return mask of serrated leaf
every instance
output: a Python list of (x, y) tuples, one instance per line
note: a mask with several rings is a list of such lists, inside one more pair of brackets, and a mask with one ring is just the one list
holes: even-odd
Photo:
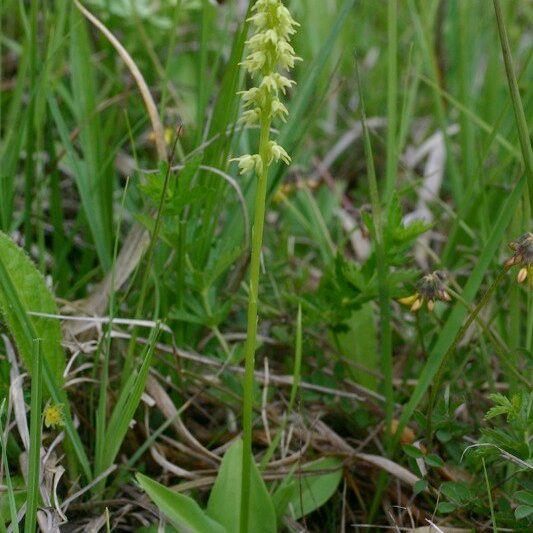
[(398, 227), (402, 225), (402, 211), (399, 200), (398, 196), (395, 192), (392, 197), (389, 205), (388, 214), (387, 227), (391, 229)]
[(226, 533), (225, 528), (207, 515), (193, 499), (185, 495), (173, 491), (157, 482), (142, 474), (138, 473), (136, 477), (141, 486), (161, 511), (178, 530), (183, 533)]
[(421, 220), (415, 220), (409, 224), (405, 226), (401, 226), (397, 228), (392, 232), (393, 240), (394, 244), (402, 244), (410, 242), (414, 240), (421, 235), (430, 229), (431, 225)]
[[(163, 209), (165, 215), (177, 216), (181, 213), (184, 207), (204, 198), (208, 192), (207, 186), (198, 186), (191, 188), (191, 182), (197, 171), (202, 160), (202, 155), (189, 160), (184, 167), (179, 172), (177, 176), (171, 170)], [(144, 182), (139, 187), (141, 192), (151, 200), (154, 205), (159, 205), (167, 173), (168, 163), (160, 163), (159, 172), (147, 175)]]
[(488, 420), (500, 415), (504, 414), (508, 414), (508, 407), (504, 406), (496, 406), (489, 409), (486, 414), (484, 418)]
[[(24, 312), (34, 312), (50, 314), (58, 314), (56, 302), (48, 289), (42, 276), (33, 264), (28, 255), (6, 235), (0, 231), (0, 258), (15, 290)], [(48, 364), (58, 384), (62, 383), (65, 364), (65, 359), (61, 344), (61, 333), (59, 320), (29, 315), (28, 319), (32, 324), (37, 336), (41, 338), (42, 353)], [(16, 304), (9, 299), (3, 283), (0, 283), (0, 310), (24, 362), (31, 372), (32, 367), (33, 349), (24, 332), (22, 324), (17, 316)]]
[[(224, 526), (228, 533), (238, 533), (240, 522), (241, 490), (242, 460), (243, 443), (239, 438), (225, 453), (214, 485), (210, 495), (207, 507), (207, 512), (210, 517)], [(250, 481), (250, 509), (247, 533), (273, 533), (277, 532), (276, 516), (272, 500), (252, 458)]]
[(504, 395), (500, 393), (494, 393), (489, 395), (489, 397), (494, 404), (504, 406), (508, 408), (512, 407), (511, 401)]

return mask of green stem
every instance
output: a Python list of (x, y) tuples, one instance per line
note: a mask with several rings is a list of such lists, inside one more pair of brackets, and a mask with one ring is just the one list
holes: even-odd
[[(103, 469), (103, 455), (105, 447), (106, 433), (106, 416), (108, 405), (109, 365), (111, 350), (111, 334), (113, 326), (113, 321), (116, 311), (116, 294), (115, 290), (116, 270), (116, 263), (118, 252), (119, 240), (125, 209), (125, 205), (129, 184), (129, 178), (127, 178), (123, 192), (121, 205), (114, 245), (113, 260), (111, 267), (111, 286), (109, 302), (109, 313), (110, 321), (105, 331), (103, 341), (99, 347), (97, 354), (103, 353), (103, 360), (100, 372), (99, 396), (97, 405), (96, 426), (95, 464), (94, 473), (95, 477), (102, 473)], [(106, 479), (96, 485), (93, 494), (102, 490), (105, 487)]]
[[(140, 318), (144, 305), (148, 287), (148, 282), (150, 277), (152, 260), (157, 242), (162, 221), (165, 201), (170, 180), (171, 169), (179, 139), (180, 128), (176, 134), (170, 155), (166, 163), (165, 173), (160, 200), (157, 210), (154, 226), (149, 245), (145, 258), (145, 268), (141, 283), (140, 293), (135, 312), (134, 318)], [(133, 328), (132, 334), (124, 362), (122, 381), (122, 387), (133, 369), (134, 355), (134, 351), (137, 343), (138, 335), (137, 328)]]
[(41, 339), (34, 339), (33, 344), (34, 359), (32, 366), (31, 397), (30, 426), (30, 438), (27, 486), (27, 509), (24, 532), (31, 533), (35, 531), (37, 512), (39, 500), (40, 474), (41, 423), (42, 381), (42, 364), (41, 343)]
[[(427, 444), (431, 443), (432, 437), (431, 418), (437, 395), (440, 390), (441, 384), (448, 361), (455, 351), (460, 341), (480, 312), (488, 302), (491, 296), (506, 274), (506, 270), (502, 269), (492, 284), (487, 290), (477, 305), (471, 312), (467, 319), (457, 334), (453, 342), (445, 354), (439, 366), (437, 373), (433, 382), (429, 401), (427, 419), (428, 423), (427, 432)], [(395, 443), (399, 440), (399, 436), (396, 436)]]
[(446, 112), (443, 101), (440, 94), (441, 83), (438, 62), (435, 49), (433, 25), (434, 23), (434, 3), (424, 2), (420, 3), (420, 15), (414, 0), (409, 0), (408, 5), (419, 41), (421, 50), (432, 81), (435, 88), (432, 93), (438, 126), (442, 133), (447, 155), (446, 164), (449, 170), (450, 181), (450, 185), (456, 204), (460, 209), (464, 200), (461, 194), (462, 186), (462, 178), (460, 174), (455, 160), (449, 135), (447, 129), (449, 124), (447, 119)]
[(496, 18), (508, 83), (515, 114), (516, 121), (524, 163), (528, 180), (528, 185), (531, 202), (533, 193), (533, 152), (530, 141), (528, 130), (528, 124), (521, 99), (516, 76), (513, 66), (512, 59), (508, 37), (503, 19), (500, 0), (493, 0)]
[(396, 131), (397, 123), (397, 32), (398, 0), (389, 0), (388, 7), (388, 20), (387, 24), (388, 34), (388, 69), (387, 84), (388, 88), (387, 95), (387, 144), (386, 177), (385, 202), (389, 201), (396, 185), (397, 161), (397, 135)]
[(493, 532), (498, 533), (498, 531), (494, 509), (494, 505), (492, 497), (492, 493), (488, 477), (486, 467), (485, 460), (486, 459), (482, 458), (482, 462), (484, 475), (486, 486), (489, 503), (490, 510), (492, 523), (493, 527)]
[[(1, 458), (2, 466), (4, 470), (3, 473), (5, 476), (5, 484), (7, 488), (7, 496), (4, 496), (7, 500), (10, 513), (11, 525), (13, 533), (19, 533), (20, 530), (18, 525), (17, 512), (17, 507), (15, 499), (15, 492), (12, 483), (7, 454), (7, 448), (8, 434), (4, 429), (3, 420), (5, 412), (5, 405), (6, 401), (4, 397), (0, 405), (0, 438)], [(8, 419), (5, 424), (9, 424)]]
[[(176, 305), (178, 310), (184, 311), (185, 293), (186, 249), (187, 214), (183, 214), (179, 222), (178, 227), (177, 267), (177, 278)], [(176, 327), (176, 340), (178, 347), (183, 344), (185, 335), (184, 322), (179, 321)]]
[[(490, 327), (483, 319), (476, 315), (476, 321), (493, 346), (502, 363), (513, 374), (513, 378), (517, 379), (529, 387), (531, 386), (527, 378), (522, 375), (514, 366), (512, 362), (514, 358), (512, 351), (508, 349), (500, 338), (492, 331)], [(462, 303), (469, 312), (474, 312), (474, 307), (467, 302), (461, 295), (450, 289), (447, 291), (461, 303)], [(460, 372), (456, 372), (456, 374), (460, 374)]]
[(37, 42), (38, 0), (33, 0), (31, 4), (30, 17), (30, 32), (28, 36), (28, 43), (30, 60), (29, 77), (29, 89), (30, 99), (28, 105), (28, 109), (26, 129), (26, 155), (25, 170), (24, 193), (24, 226), (25, 248), (29, 253), (32, 243), (32, 234), (33, 230), (31, 217), (34, 194), (36, 164), (34, 160), (35, 146), (35, 90), (37, 78), (37, 65), (38, 59), (37, 54), (38, 46)]
[[(372, 212), (372, 218), (374, 223), (373, 236), (375, 243), (375, 250), (377, 270), (379, 304), (380, 314), (380, 352), (383, 375), (385, 401), (385, 431), (386, 449), (391, 455), (393, 450), (393, 439), (390, 432), (393, 415), (394, 403), (392, 347), (390, 297), (388, 274), (389, 268), (385, 248), (381, 207), (369, 131), (367, 126), (363, 92), (358, 67), (357, 59), (355, 65), (356, 79), (360, 97), (360, 103), (363, 132), (364, 149), (367, 167), (367, 176)], [(371, 523), (381, 501), (381, 495), (387, 484), (387, 476), (382, 472), (379, 478), (368, 519)]]
[(252, 230), (252, 239), (247, 321), (247, 335), (245, 349), (245, 365), (242, 420), (243, 428), (243, 445), (241, 493), (240, 533), (246, 533), (248, 529), (250, 494), (250, 478), (252, 455), (252, 418), (255, 356), (257, 324), (257, 312), (261, 254), (266, 204), (266, 199), (268, 176), (268, 152), (269, 134), (271, 118), (264, 114), (261, 120), (261, 127), (259, 153), (262, 163), (262, 169), (258, 180), (255, 201), (254, 223)]

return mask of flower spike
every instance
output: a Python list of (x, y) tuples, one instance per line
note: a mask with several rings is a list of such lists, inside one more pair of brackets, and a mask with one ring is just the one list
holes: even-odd
[[(296, 83), (278, 71), (290, 70), (299, 59), (290, 43), (290, 37), (298, 26), (281, 0), (257, 0), (252, 9), (254, 14), (248, 19), (256, 31), (246, 42), (250, 52), (241, 64), (257, 82), (256, 86), (240, 93), (245, 110), (239, 121), (246, 126), (259, 126), (277, 120), (286, 121), (288, 110), (278, 97), (283, 94)], [(258, 172), (273, 161), (283, 160), (286, 164), (290, 164), (290, 157), (280, 145), (270, 142), (269, 151), (264, 154), (267, 158), (262, 165), (254, 159), (257, 154), (232, 159), (238, 161), (241, 174), (254, 170)]]

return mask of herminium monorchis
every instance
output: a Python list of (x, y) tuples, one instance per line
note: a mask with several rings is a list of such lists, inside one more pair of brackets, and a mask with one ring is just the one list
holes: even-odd
[(447, 291), (446, 283), (447, 277), (443, 271), (437, 270), (429, 274), (423, 276), (418, 282), (416, 286), (417, 291), (413, 295), (398, 299), (399, 303), (409, 306), (413, 312), (418, 311), (426, 301), (429, 312), (433, 310), (436, 300), (439, 300), (448, 302), (452, 299)]
[(257, 326), (257, 316), (260, 274), (260, 263), (266, 204), (268, 176), (269, 167), (275, 160), (290, 164), (290, 158), (285, 149), (271, 139), (271, 123), (277, 119), (285, 121), (288, 111), (278, 97), (295, 83), (280, 73), (292, 68), (297, 58), (289, 41), (297, 25), (286, 8), (280, 0), (257, 0), (254, 5), (252, 15), (249, 20), (254, 28), (254, 34), (247, 42), (250, 52), (242, 64), (254, 80), (257, 85), (241, 93), (244, 110), (241, 120), (246, 126), (259, 126), (259, 147), (257, 153), (244, 155), (235, 159), (238, 163), (241, 174), (255, 170), (257, 181), (251, 247), (246, 341), (245, 350), (245, 370), (243, 388), (243, 405), (242, 414), (243, 436), (241, 487), (241, 509), (239, 531), (245, 533), (249, 530), (250, 504), (250, 481), (252, 458), (252, 440), (254, 381), (254, 372)]
[[(258, 85), (240, 93), (245, 110), (239, 121), (248, 126), (261, 125), (266, 120), (271, 121), (278, 118), (285, 122), (288, 111), (279, 98), (280, 93), (285, 93), (295, 82), (282, 75), (278, 70), (284, 71), (293, 68), (295, 61), (299, 60), (289, 42), (290, 38), (298, 24), (293, 19), (290, 13), (280, 0), (258, 0), (253, 7), (254, 13), (249, 20), (255, 28), (254, 34), (247, 42), (250, 52), (242, 64), (248, 72), (256, 81)], [(259, 176), (264, 172), (262, 154), (247, 154), (231, 160), (237, 161), (241, 174), (255, 170)], [(291, 159), (284, 148), (272, 140), (268, 141), (267, 167), (271, 162), (281, 160), (289, 165)]]

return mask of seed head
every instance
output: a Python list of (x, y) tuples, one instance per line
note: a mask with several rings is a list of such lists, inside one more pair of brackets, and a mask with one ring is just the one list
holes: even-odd
[(509, 243), (509, 247), (514, 253), (504, 264), (504, 268), (507, 270), (513, 266), (518, 265), (521, 267), (517, 275), (517, 279), (518, 283), (522, 283), (528, 280), (530, 288), (533, 288), (533, 233), (529, 232), (524, 234), (517, 239)]
[(446, 283), (447, 277), (443, 271), (437, 270), (429, 274), (423, 276), (417, 283), (416, 287), (417, 289), (415, 293), (409, 296), (399, 299), (398, 302), (404, 305), (410, 306), (411, 311), (416, 312), (422, 307), (426, 301), (427, 307), (430, 312), (434, 310), (435, 301), (439, 300), (447, 302), (452, 299), (447, 291)]

